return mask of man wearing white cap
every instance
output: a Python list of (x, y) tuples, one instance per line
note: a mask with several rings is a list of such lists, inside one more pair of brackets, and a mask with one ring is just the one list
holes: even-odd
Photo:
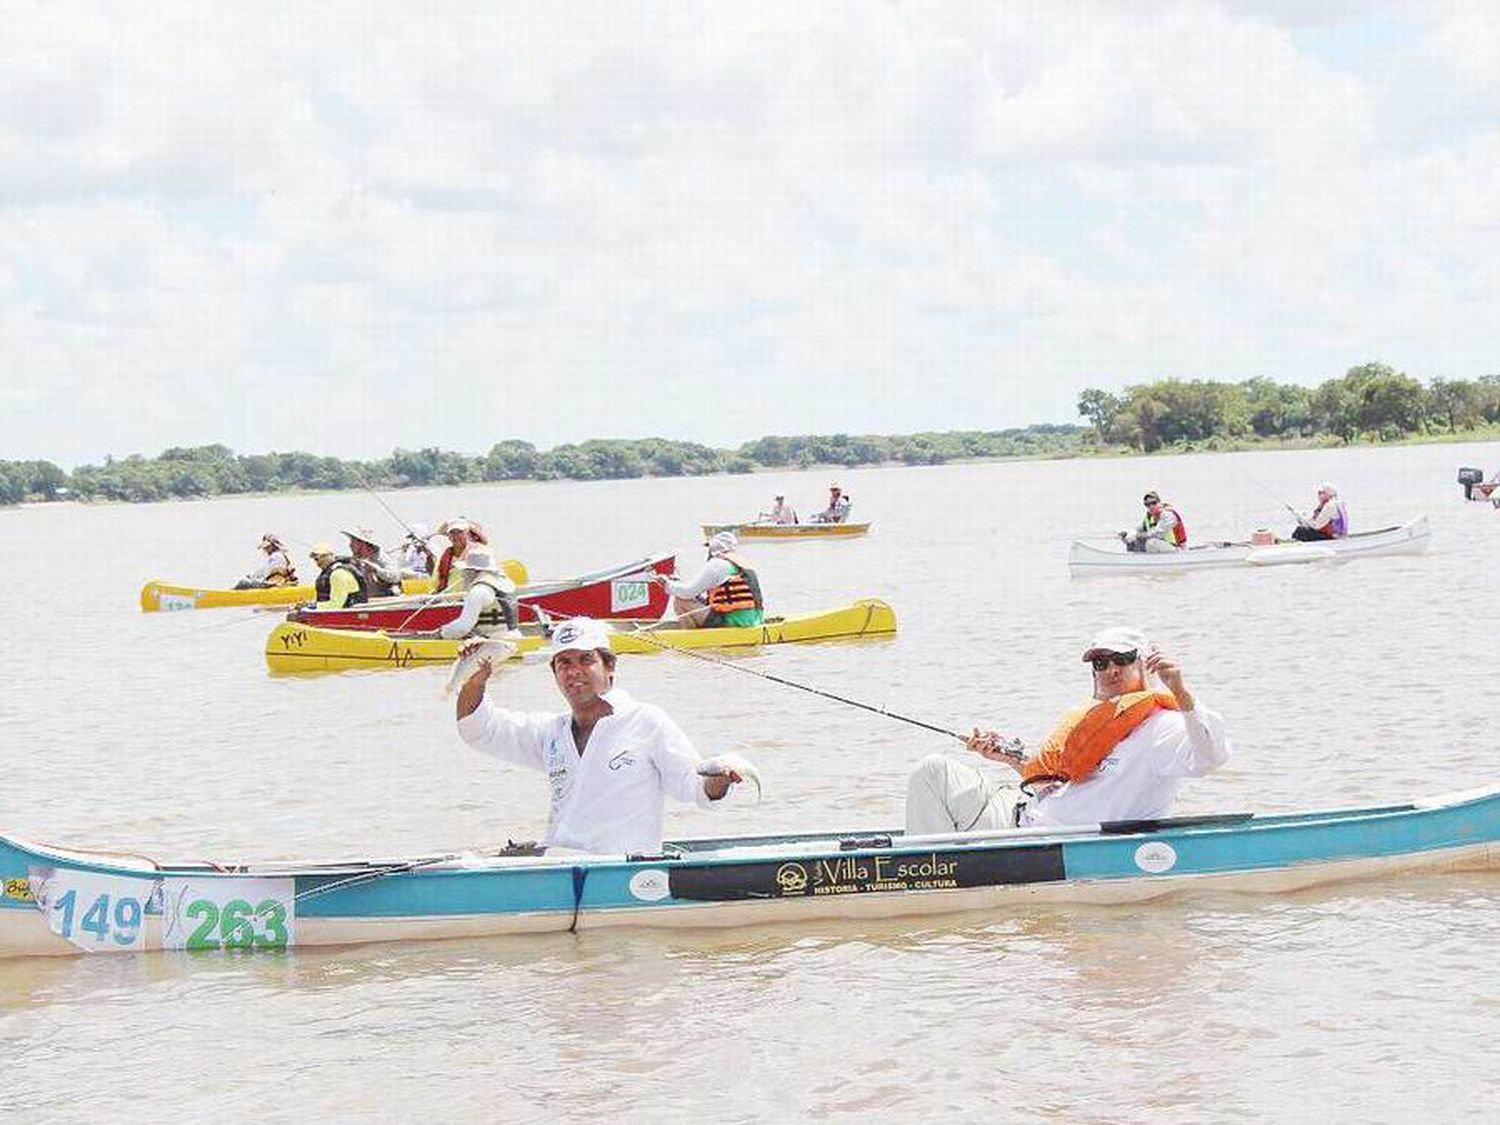
[(1143, 634), (1128, 628), (1112, 628), (1098, 635), (1083, 652), (1083, 661), (1092, 667), (1093, 702), (1067, 715), (1034, 756), (1027, 754), (1020, 740), (976, 729), (966, 744), (983, 757), (1010, 767), (1021, 777), (1019, 786), (997, 784), (973, 768), (946, 755), (931, 755), (908, 778), (906, 831), (917, 834), (1033, 826), (1087, 825), (1120, 820), (1155, 819), (1170, 815), (1179, 781), (1208, 774), (1227, 762), (1231, 750), (1222, 716), (1198, 704), (1175, 661), (1151, 647)]
[(1342, 538), (1348, 535), (1348, 517), (1343, 501), (1339, 499), (1337, 490), (1332, 483), (1324, 482), (1317, 488), (1317, 504), (1308, 520), (1299, 524), (1292, 534), (1293, 539), (1304, 541), (1318, 541), (1335, 538)]
[(508, 635), (518, 636), (518, 608), (514, 594), (516, 583), (496, 565), (488, 548), (472, 543), (467, 552), (452, 568), (455, 581), (461, 581), (465, 589), (463, 607), (459, 617), (441, 627), (438, 634), (445, 639), (455, 639), (467, 637), (476, 632), (494, 636), (502, 627)]
[(707, 542), (708, 556), (706, 563), (692, 579), (685, 581), (661, 575), (654, 576), (674, 598), (674, 607), (679, 623), (686, 627), (756, 626), (762, 623), (764, 602), (756, 571), (738, 553), (738, 539), (733, 532), (724, 531), (716, 534)]
[(601, 622), (579, 617), (559, 625), (552, 635), (551, 666), (558, 688), (569, 704), (569, 712), (554, 714), (507, 711), (484, 698), (492, 666), (485, 659), (461, 689), (456, 707), (459, 734), (469, 746), (498, 758), (547, 773), (552, 805), (542, 847), (600, 854), (658, 854), (662, 847), (664, 797), (707, 808), (743, 779), (738, 771), (716, 761), (704, 762), (680, 728), (659, 707), (637, 702), (614, 683), (615, 657), (609, 646), (609, 631)]

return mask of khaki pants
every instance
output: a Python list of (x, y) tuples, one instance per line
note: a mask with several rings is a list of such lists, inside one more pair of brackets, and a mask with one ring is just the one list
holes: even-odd
[(950, 833), (955, 831), (988, 830), (1016, 827), (1017, 807), (1024, 798), (1018, 787), (1004, 785), (988, 779), (976, 769), (947, 755), (935, 754), (924, 759), (908, 777), (905, 822), (906, 832), (911, 835)]

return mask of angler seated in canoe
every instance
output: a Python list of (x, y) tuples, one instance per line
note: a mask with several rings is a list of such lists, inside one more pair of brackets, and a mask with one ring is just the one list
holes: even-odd
[(1291, 534), (1293, 540), (1308, 542), (1318, 542), (1330, 539), (1341, 539), (1349, 536), (1349, 521), (1346, 508), (1333, 483), (1325, 482), (1317, 486), (1317, 503), (1308, 519), (1304, 520), (1299, 516), (1299, 523)]
[(662, 851), (664, 797), (706, 808), (725, 797), (733, 785), (749, 780), (760, 788), (754, 768), (737, 754), (704, 761), (685, 734), (661, 708), (636, 701), (615, 684), (616, 659), (603, 623), (577, 617), (558, 626), (551, 638), (551, 670), (569, 710), (550, 714), (517, 712), (503, 708), (485, 697), (492, 670), (490, 659), (480, 659), (460, 690), (456, 706), (458, 735), (475, 750), (545, 773), (552, 798), (547, 827), (537, 846), (548, 853), (562, 850), (598, 854), (655, 855)]
[(1116, 627), (1100, 634), (1082, 653), (1092, 672), (1093, 702), (1067, 714), (1035, 755), (1027, 755), (1022, 740), (976, 729), (965, 745), (984, 758), (1005, 765), (1019, 775), (1019, 785), (996, 782), (970, 766), (942, 754), (927, 757), (908, 778), (906, 831), (915, 834), (1038, 826), (1054, 827), (1169, 817), (1180, 780), (1212, 773), (1228, 761), (1231, 750), (1222, 716), (1198, 703), (1176, 662), (1150, 646), (1143, 633)]
[(268, 532), (261, 537), (259, 548), (267, 557), (262, 565), (238, 581), (232, 589), (238, 590), (262, 589), (297, 585), (297, 577), (285, 545), (275, 533)]
[(477, 635), (499, 635), (514, 638), (520, 638), (516, 584), (496, 563), (488, 548), (477, 543), (471, 543), (462, 558), (452, 565), (450, 584), (464, 589), (464, 600), (459, 616), (438, 628), (437, 636), (446, 639), (459, 639)]
[(764, 619), (764, 602), (756, 570), (738, 554), (738, 538), (732, 531), (722, 531), (712, 536), (705, 545), (708, 549), (707, 561), (694, 577), (685, 581), (664, 575), (653, 575), (653, 580), (660, 582), (674, 599), (673, 606), (679, 626), (687, 628), (716, 628), (760, 625)]
[(1169, 553), (1185, 549), (1188, 541), (1185, 523), (1175, 507), (1162, 501), (1158, 493), (1153, 490), (1144, 494), (1145, 517), (1133, 532), (1120, 532), (1119, 536), (1129, 552), (1153, 553)]

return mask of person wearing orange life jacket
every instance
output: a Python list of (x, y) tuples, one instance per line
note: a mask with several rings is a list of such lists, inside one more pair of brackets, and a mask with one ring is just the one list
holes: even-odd
[(686, 627), (754, 626), (762, 623), (764, 604), (757, 573), (737, 552), (738, 540), (734, 533), (725, 531), (714, 535), (706, 544), (709, 558), (697, 575), (686, 581), (659, 575), (655, 577), (674, 598), (674, 607), (679, 623)]
[(1081, 826), (1121, 820), (1156, 819), (1170, 815), (1178, 785), (1183, 778), (1203, 776), (1223, 766), (1232, 752), (1222, 716), (1198, 703), (1175, 660), (1153, 649), (1140, 631), (1114, 627), (1099, 634), (1084, 651), (1083, 659), (1092, 669), (1093, 702), (1067, 714), (1035, 755), (1027, 755), (1020, 740), (976, 729), (965, 744), (986, 759), (1006, 765), (1019, 775), (1020, 785), (1001, 784), (947, 755), (929, 755), (908, 778), (906, 832), (917, 834), (1039, 826)]
[(1184, 521), (1175, 508), (1162, 502), (1157, 492), (1149, 491), (1143, 497), (1146, 514), (1138, 528), (1132, 533), (1121, 532), (1120, 537), (1125, 543), (1128, 552), (1167, 553), (1185, 548), (1187, 543), (1187, 534)]

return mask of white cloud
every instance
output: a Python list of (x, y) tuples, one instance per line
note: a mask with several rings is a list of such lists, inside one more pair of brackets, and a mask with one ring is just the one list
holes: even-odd
[(83, 459), (217, 439), (245, 451), (298, 446), (345, 455), (382, 453), (397, 444), (479, 449), (513, 434), (542, 443), (657, 432), (725, 444), (766, 432), (882, 431), (1068, 420), (1079, 389), (1174, 374), (1314, 380), (1376, 356), (1425, 374), (1494, 371), (1496, 279), (1500, 42), (1487, 8), (1404, 5), (1399, 28), (1375, 35), (1361, 6), (1252, 4), (594, 5), (285, 6), (11, 7), (0, 55), (1, 455)]

